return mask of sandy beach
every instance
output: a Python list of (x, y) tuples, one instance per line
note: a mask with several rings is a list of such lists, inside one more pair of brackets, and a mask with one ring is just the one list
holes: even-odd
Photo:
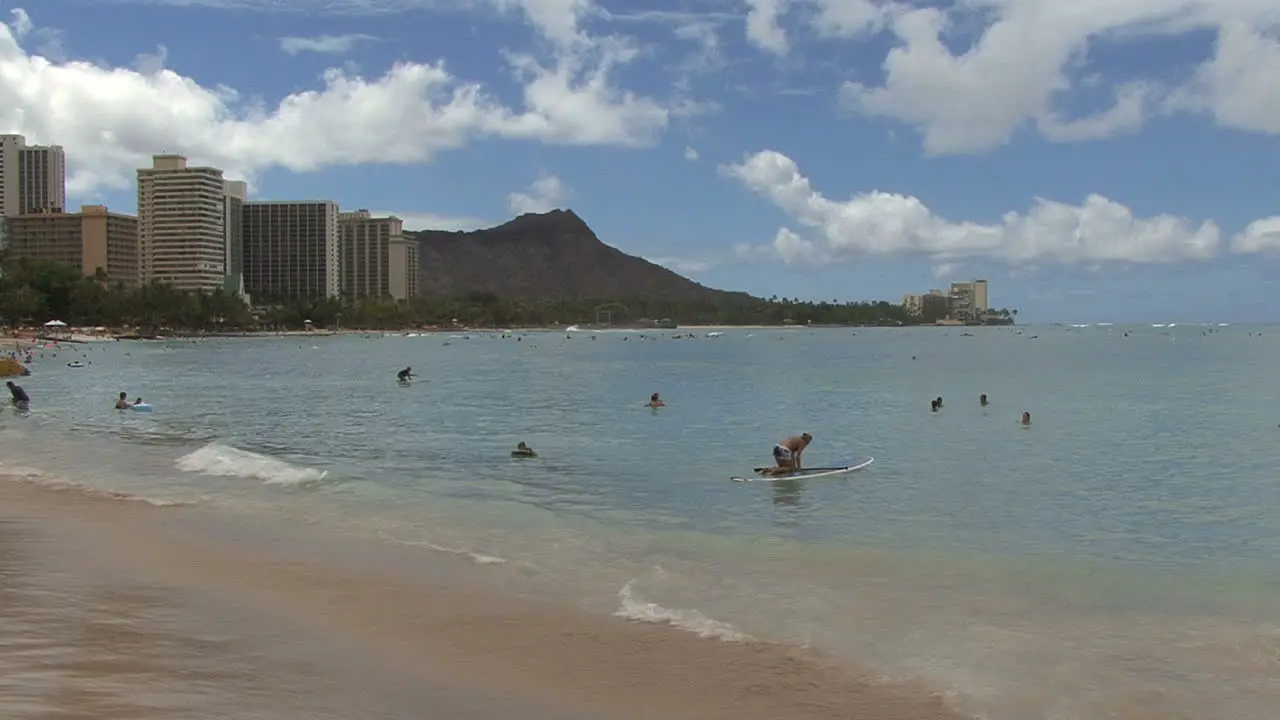
[(213, 540), (215, 521), (199, 508), (165, 508), (7, 480), (0, 482), (0, 605), (0, 703), (7, 718), (341, 718), (618, 718), (940, 720), (958, 718), (923, 689), (878, 684), (799, 649), (701, 639), (686, 632), (587, 613), (411, 572), (412, 568), (330, 561), (240, 539)]

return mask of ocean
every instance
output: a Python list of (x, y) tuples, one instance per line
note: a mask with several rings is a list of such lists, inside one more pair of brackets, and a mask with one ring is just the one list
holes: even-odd
[[(559, 332), (247, 338), (93, 344), (43, 351), (22, 383), (32, 398), (32, 412), (0, 414), (0, 475), (24, 486), (52, 488), (130, 508), (127, 512), (245, 549), (282, 546), (410, 577), (420, 574), (548, 604), (611, 622), (667, 626), (704, 643), (748, 645), (757, 640), (814, 652), (883, 683), (938, 693), (959, 713), (992, 720), (1186, 718), (1201, 720), (1271, 720), (1280, 702), (1280, 485), (1276, 475), (1280, 334), (1275, 328), (1228, 325), (1011, 327), (1007, 328), (791, 329)], [(876, 463), (858, 474), (808, 481), (730, 482), (769, 459), (773, 443), (806, 430), (815, 436), (805, 461), (814, 467), (872, 455)], [(154, 405), (153, 413), (114, 411), (119, 390)], [(522, 440), (540, 457), (516, 461), (508, 453)], [(394, 373), (407, 365), (420, 379), (401, 387)], [(655, 391), (669, 404), (658, 411), (642, 406)]]

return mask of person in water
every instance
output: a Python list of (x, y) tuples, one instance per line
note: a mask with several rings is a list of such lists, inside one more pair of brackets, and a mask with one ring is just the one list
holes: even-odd
[(1023, 426), (1028, 426), (1032, 424), (1031, 415), (1029, 412), (1024, 411), (1020, 421)]
[(659, 393), (654, 392), (651, 396), (649, 401), (646, 406), (654, 409), (666, 406), (666, 404), (660, 397)]
[(6, 384), (11, 393), (11, 404), (15, 407), (21, 409), (28, 409), (30, 402), (29, 396), (23, 388), (12, 381), (7, 381)]
[(930, 402), (931, 407), (931, 411), (935, 413), (939, 410), (940, 406), (936, 398)]
[(806, 432), (798, 436), (788, 437), (774, 446), (772, 453), (775, 463), (775, 467), (769, 469), (766, 474), (785, 474), (803, 469), (802, 460), (803, 451), (811, 444), (813, 437)]
[(537, 453), (530, 447), (529, 447), (525, 441), (520, 441), (515, 449), (510, 453), (514, 457), (537, 457)]
[(397, 378), (399, 382), (405, 383), (415, 376), (412, 373), (411, 367), (407, 367), (397, 373)]
[(119, 396), (114, 409), (121, 410), (130, 408), (131, 406), (127, 398), (127, 393), (123, 391), (119, 393)]
[(989, 405), (988, 397), (985, 393), (980, 395), (979, 403), (980, 401), (980, 406), (985, 407)]

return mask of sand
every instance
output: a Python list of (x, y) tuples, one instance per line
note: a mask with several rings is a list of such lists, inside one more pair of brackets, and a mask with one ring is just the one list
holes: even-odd
[(788, 720), (959, 720), (941, 700), (922, 688), (881, 684), (802, 650), (759, 643), (729, 643), (701, 638), (673, 628), (635, 623), (457, 581), (373, 565), (358, 567), (289, 555), (240, 541), (219, 542), (191, 529), (199, 524), (201, 508), (165, 508), (0, 480), (0, 701), (6, 720), (29, 718), (433, 718), (608, 719)]

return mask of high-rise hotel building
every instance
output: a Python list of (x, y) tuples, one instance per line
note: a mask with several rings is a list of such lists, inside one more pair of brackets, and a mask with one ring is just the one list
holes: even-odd
[(222, 170), (210, 167), (189, 167), (185, 157), (178, 155), (158, 155), (153, 157), (153, 167), (138, 170), (138, 217), (141, 279), (144, 283), (158, 281), (182, 290), (210, 292), (223, 286), (226, 278), (227, 246), (225, 203), (226, 189)]
[(66, 209), (66, 177), (65, 154), (62, 146), (28, 146), (23, 135), (13, 134), (0, 134), (0, 246), (4, 245), (7, 225), (6, 218), (35, 213), (60, 212)]
[(300, 298), (336, 297), (340, 295), (340, 242), (338, 205), (330, 201), (252, 201), (243, 204), (244, 285), (246, 292), (256, 299), (269, 302)]
[(369, 211), (362, 209), (354, 212), (340, 213), (342, 294), (349, 298), (372, 297), (390, 297), (401, 300), (417, 294), (417, 242), (403, 236), (403, 221), (395, 217), (373, 217)]

